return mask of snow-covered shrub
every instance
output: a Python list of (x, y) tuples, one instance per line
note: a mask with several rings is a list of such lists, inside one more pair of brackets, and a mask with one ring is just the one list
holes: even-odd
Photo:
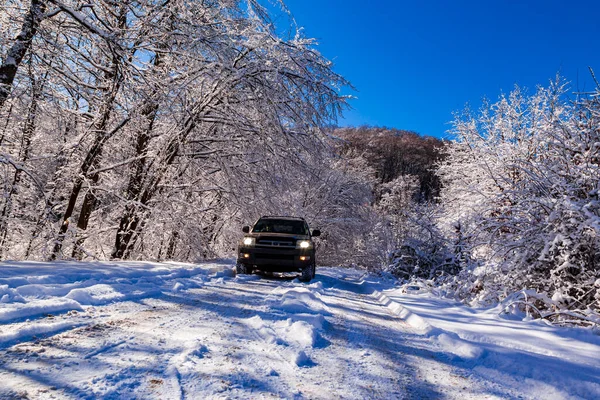
[(453, 132), (459, 139), (447, 147), (448, 156), (438, 169), (444, 185), (442, 197), (445, 216), (444, 227), (447, 237), (455, 236), (456, 226), (460, 226), (461, 250), (469, 261), (453, 284), (461, 298), (486, 302), (500, 301), (513, 292), (531, 288), (550, 300), (542, 306), (546, 309), (566, 309), (587, 312), (600, 310), (600, 231), (600, 204), (598, 200), (598, 187), (600, 183), (600, 105), (598, 95), (571, 101), (565, 98), (566, 89), (564, 84), (557, 82), (546, 88), (539, 88), (535, 94), (526, 97), (518, 88), (507, 97), (502, 96), (497, 103), (486, 105), (476, 117), (468, 113), (455, 119)]
[(386, 264), (384, 269), (402, 279), (409, 279), (413, 277), (430, 279), (455, 274), (457, 265), (453, 254), (449, 251), (448, 244), (438, 226), (440, 207), (434, 203), (418, 203), (419, 180), (416, 176), (402, 175), (392, 181), (380, 185), (380, 200), (376, 207), (382, 217), (386, 222), (393, 239)]

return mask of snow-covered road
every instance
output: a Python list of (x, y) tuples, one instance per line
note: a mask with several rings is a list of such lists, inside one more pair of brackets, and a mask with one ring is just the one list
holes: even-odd
[(367, 398), (598, 398), (600, 394), (600, 338), (588, 332), (548, 327), (535, 323), (503, 319), (491, 311), (479, 312), (429, 296), (401, 294), (392, 281), (383, 282), (360, 271), (337, 268), (320, 268), (312, 284), (302, 284), (292, 277), (234, 276), (231, 264), (99, 263), (1, 263), (0, 268), (0, 398), (129, 398), (152, 399), (264, 398), (362, 399)]

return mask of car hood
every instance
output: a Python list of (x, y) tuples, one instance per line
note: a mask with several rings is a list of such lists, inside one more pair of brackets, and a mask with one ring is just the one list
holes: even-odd
[(300, 235), (280, 233), (266, 232), (261, 232), (259, 233), (252, 233), (246, 234), (246, 237), (252, 237), (257, 239), (264, 238), (274, 238), (290, 240), (290, 239), (297, 240), (309, 240), (311, 236), (307, 235)]

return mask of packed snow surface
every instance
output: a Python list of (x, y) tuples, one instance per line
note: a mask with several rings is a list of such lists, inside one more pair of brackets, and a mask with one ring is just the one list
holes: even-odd
[(395, 282), (350, 269), (320, 268), (311, 284), (300, 283), (295, 275), (235, 276), (232, 265), (225, 262), (198, 264), (166, 263), (56, 263), (0, 262), (0, 398), (31, 399), (129, 398), (150, 399), (272, 398), (349, 399), (380, 398), (388, 399), (459, 398), (600, 399), (600, 337), (587, 329), (561, 328), (504, 314), (501, 309), (473, 309), (434, 296), (417, 288), (395, 286)]

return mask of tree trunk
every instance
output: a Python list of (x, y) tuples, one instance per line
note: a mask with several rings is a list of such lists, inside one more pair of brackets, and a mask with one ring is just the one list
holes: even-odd
[(129, 245), (132, 237), (136, 231), (139, 223), (139, 219), (136, 214), (135, 206), (128, 206), (120, 221), (120, 224), (116, 235), (115, 248), (112, 254), (112, 258), (123, 259), (128, 258), (131, 248)]
[(175, 254), (177, 243), (179, 236), (179, 232), (177, 231), (173, 231), (170, 238), (166, 254), (166, 260), (172, 260)]
[[(146, 160), (143, 156), (147, 154), (147, 152), (158, 106), (157, 104), (151, 104), (143, 111), (143, 115), (148, 119), (148, 123), (147, 128), (138, 134), (136, 145), (136, 156), (141, 156), (135, 162), (132, 168), (133, 172), (130, 176), (126, 192), (127, 199), (133, 202), (138, 202), (144, 186), (144, 171), (146, 168)], [(127, 204), (125, 212), (120, 221), (119, 227), (115, 239), (115, 247), (111, 256), (119, 259), (128, 258), (132, 245), (132, 238), (138, 229), (139, 221), (137, 206), (134, 204)]]
[[(123, 57), (113, 53), (111, 69), (105, 73), (105, 80), (108, 84), (103, 96), (99, 116), (92, 125), (92, 129), (95, 133), (95, 139), (80, 169), (80, 173), (73, 186), (69, 200), (52, 254), (50, 259), (56, 259), (62, 251), (62, 247), (78, 197), (85, 181), (89, 182), (89, 189), (84, 198), (77, 224), (78, 233), (87, 229), (90, 217), (98, 202), (93, 186), (99, 182), (99, 172), (88, 174), (99, 168), (104, 146), (109, 139), (122, 127), (128, 122), (129, 118), (124, 119), (112, 132), (107, 132), (108, 123), (114, 107), (114, 103), (121, 86), (122, 78), (119, 71)], [(82, 248), (85, 238), (80, 237), (76, 242), (71, 255), (75, 258), (82, 258)], [(127, 7), (121, 3), (119, 11), (118, 24), (121, 29), (125, 29)]]
[[(150, 99), (141, 112), (142, 117), (146, 119), (147, 123), (146, 128), (138, 132), (136, 143), (135, 154), (138, 159), (133, 163), (126, 191), (126, 199), (132, 203), (126, 205), (124, 214), (121, 218), (115, 238), (115, 246), (111, 258), (124, 259), (128, 258), (131, 250), (136, 241), (131, 239), (136, 235), (138, 230), (140, 221), (138, 207), (134, 204), (140, 202), (144, 186), (145, 171), (147, 167), (145, 156), (147, 153), (158, 110), (158, 102), (153, 100), (159, 91), (156, 87), (148, 99)], [(153, 63), (155, 69), (162, 63), (160, 54), (156, 54)]]
[(3, 144), (6, 136), (6, 132), (11, 119), (12, 111), (15, 103), (11, 103), (6, 116), (6, 121), (3, 128), (2, 132), (0, 135), (0, 147)]
[[(28, 160), (31, 147), (31, 140), (35, 130), (38, 105), (38, 101), (43, 89), (43, 83), (37, 82), (31, 73), (32, 87), (32, 92), (31, 101), (26, 120), (24, 126), (21, 141), (21, 147), (19, 153), (19, 160), (23, 163)], [(4, 205), (0, 214), (0, 260), (2, 258), (7, 240), (8, 232), (8, 224), (13, 204), (13, 196), (16, 194), (17, 188), (21, 180), (22, 169), (16, 169), (13, 178), (9, 191), (6, 196)]]
[[(98, 203), (98, 200), (95, 194), (93, 186), (98, 182), (100, 174), (96, 173), (88, 180), (91, 184), (85, 196), (80, 212), (77, 225), (77, 234), (79, 235), (83, 231), (87, 230), (88, 225), (91, 214), (95, 209)], [(85, 239), (84, 237), (78, 237), (73, 248), (72, 254), (72, 258), (81, 259), (83, 255), (83, 246)]]
[(45, 0), (33, 0), (23, 22), (20, 33), (15, 39), (14, 43), (3, 58), (3, 62), (0, 68), (0, 108), (1, 110), (12, 89), (12, 85), (19, 67), (25, 55), (31, 46), (32, 41), (44, 16), (47, 5)]
[[(108, 121), (112, 110), (112, 106), (118, 90), (118, 84), (109, 94), (106, 99), (101, 117), (93, 126), (96, 133), (95, 140), (87, 154), (85, 159), (80, 168), (79, 175), (74, 182), (63, 218), (63, 222), (59, 230), (58, 236), (51, 256), (52, 260), (56, 259), (62, 250), (62, 245), (68, 229), (73, 212), (84, 182), (84, 177), (88, 177), (89, 172), (94, 170), (99, 164), (103, 148), (107, 140), (116, 132), (118, 128), (123, 126), (129, 120), (126, 119), (115, 129), (110, 134), (106, 132)], [(82, 225), (87, 229), (87, 220), (84, 222), (78, 220), (78, 226)], [(93, 181), (95, 175), (96, 183), (99, 175), (95, 174), (91, 177)], [(86, 197), (88, 203), (95, 199)], [(92, 210), (89, 210), (90, 215)]]

